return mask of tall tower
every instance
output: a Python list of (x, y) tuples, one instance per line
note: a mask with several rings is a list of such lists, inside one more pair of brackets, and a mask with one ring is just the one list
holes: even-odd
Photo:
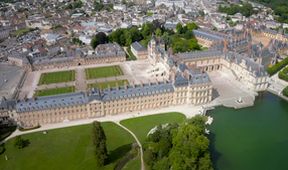
[(148, 45), (148, 57), (152, 63), (154, 65), (156, 62), (156, 47), (157, 43), (156, 45), (156, 40), (154, 35), (152, 35), (152, 37)]

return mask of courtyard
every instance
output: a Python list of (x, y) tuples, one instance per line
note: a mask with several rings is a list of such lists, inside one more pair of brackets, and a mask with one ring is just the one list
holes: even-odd
[(129, 61), (116, 63), (104, 64), (99, 64), (68, 67), (51, 69), (35, 71), (29, 73), (26, 77), (22, 87), (19, 93), (19, 99), (30, 98), (34, 96), (45, 96), (61, 94), (75, 92), (86, 91), (92, 88), (97, 88), (104, 89), (109, 87), (112, 88), (118, 86), (138, 84), (145, 83), (151, 83), (164, 80), (168, 78), (167, 74), (162, 74), (165, 70), (163, 65), (160, 64), (153, 66), (149, 63), (149, 60), (138, 60), (134, 61)]

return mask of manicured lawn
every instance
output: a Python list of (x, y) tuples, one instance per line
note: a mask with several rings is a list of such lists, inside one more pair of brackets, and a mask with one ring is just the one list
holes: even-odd
[[(5, 145), (6, 150), (4, 154), (0, 155), (0, 169), (11, 170), (30, 170), (34, 169), (49, 170), (80, 170), (84, 169), (87, 170), (98, 169), (95, 164), (94, 150), (92, 144), (91, 133), (92, 127), (91, 124), (85, 125), (66, 128), (51, 130), (46, 134), (39, 132), (29, 134), (21, 136), (24, 139), (29, 139), (30, 145), (23, 149), (18, 149), (14, 147), (14, 139), (9, 140)], [(114, 165), (117, 160), (125, 155), (130, 149), (130, 144), (134, 142), (133, 137), (127, 132), (116, 124), (110, 122), (102, 123), (107, 139), (107, 145), (110, 156), (109, 159), (110, 164), (100, 169), (108, 170), (112, 170)], [(4, 155), (7, 155), (9, 160), (7, 162)]]
[(132, 53), (131, 48), (130, 46), (127, 48), (128, 56), (127, 60), (129, 61), (133, 60), (137, 60), (137, 57)]
[(68, 87), (55, 88), (51, 89), (40, 90), (36, 91), (34, 95), (35, 97), (40, 96), (48, 96), (60, 94), (69, 93), (75, 92), (75, 86), (70, 86)]
[(170, 123), (180, 123), (184, 121), (185, 119), (185, 115), (176, 112), (172, 112), (170, 113), (166, 113), (148, 116), (146, 116), (135, 118), (124, 120), (120, 122), (123, 125), (132, 131), (137, 137), (142, 144), (144, 142), (149, 131), (154, 127), (161, 124)]
[(125, 84), (128, 85), (129, 85), (129, 84), (128, 80), (115, 80), (117, 81), (102, 82), (100, 83), (88, 84), (88, 88), (90, 89), (94, 88), (103, 89), (110, 87), (111, 88), (116, 87), (118, 83), (118, 86), (124, 86)]
[(116, 65), (114, 66), (109, 66), (101, 67), (91, 68), (85, 69), (86, 77), (86, 79), (94, 79), (98, 78), (111, 77), (116, 76), (123, 75), (123, 73), (120, 67), (121, 66)]
[(58, 83), (74, 81), (75, 79), (75, 70), (70, 70), (68, 71), (53, 72), (49, 73), (42, 73), (39, 81), (39, 85), (47, 84)]

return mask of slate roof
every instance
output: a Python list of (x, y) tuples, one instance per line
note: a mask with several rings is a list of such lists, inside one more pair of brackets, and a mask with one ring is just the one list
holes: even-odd
[(33, 99), (29, 99), (25, 101), (20, 101), (16, 103), (16, 111), (19, 112), (33, 111), (49, 109), (58, 108), (76, 105), (80, 105), (88, 103), (88, 99), (84, 92), (79, 92), (77, 93), (73, 93), (58, 95), (52, 96), (40, 97)]
[(190, 59), (195, 59), (209, 57), (217, 57), (223, 55), (223, 52), (219, 50), (207, 50), (205, 51), (199, 51), (189, 52), (179, 53), (175, 55), (179, 57), (179, 58), (183, 60)]
[(209, 39), (213, 41), (223, 41), (224, 39), (223, 37), (213, 34), (203, 30), (193, 30), (194, 35), (197, 36), (203, 37), (207, 39)]
[(146, 51), (147, 49), (140, 44), (140, 43), (136, 41), (137, 42), (132, 43), (131, 46), (134, 50), (139, 51)]
[(257, 63), (250, 58), (241, 54), (236, 53), (232, 52), (230, 52), (225, 55), (225, 57), (226, 59), (239, 65), (240, 63), (245, 62), (247, 68), (251, 73), (252, 74), (257, 77), (266, 76), (267, 74), (263, 65)]
[(149, 95), (162, 93), (169, 92), (173, 92), (174, 90), (173, 84), (171, 83), (160, 83), (158, 84), (146, 84), (134, 86), (129, 86), (126, 88), (123, 87), (118, 89), (116, 88), (111, 90), (107, 89), (103, 91), (103, 101), (115, 100), (127, 98), (143, 96), (147, 96)]

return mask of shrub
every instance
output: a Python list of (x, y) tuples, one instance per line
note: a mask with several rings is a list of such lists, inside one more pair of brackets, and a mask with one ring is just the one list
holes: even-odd
[(279, 72), (278, 77), (283, 80), (288, 81), (288, 67), (286, 67), (286, 68)]
[(288, 86), (285, 88), (284, 88), (282, 92), (284, 96), (288, 97)]
[(14, 146), (18, 148), (19, 149), (21, 149), (29, 145), (30, 143), (28, 139), (26, 140), (22, 139), (22, 137), (21, 136), (17, 136), (15, 140)]
[(267, 68), (267, 71), (270, 75), (271, 76), (278, 72), (279, 71), (287, 65), (288, 65), (288, 57), (285, 58), (285, 59), (278, 63), (272, 66)]

